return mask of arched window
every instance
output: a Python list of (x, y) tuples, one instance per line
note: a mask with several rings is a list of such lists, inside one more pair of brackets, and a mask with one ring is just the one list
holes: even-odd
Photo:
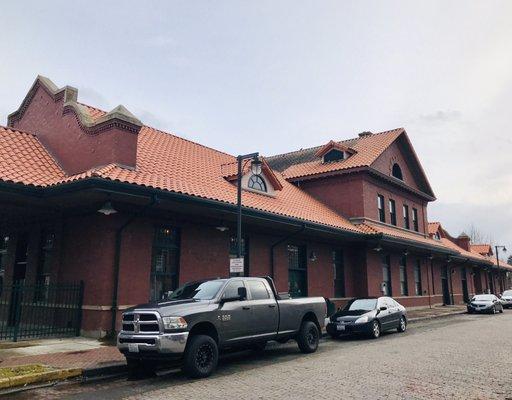
[(392, 168), (392, 176), (398, 179), (403, 180), (403, 177), (401, 169), (399, 165), (395, 163)]
[(249, 188), (263, 192), (267, 192), (267, 187), (265, 182), (263, 178), (259, 175), (253, 175), (249, 178), (248, 185), (247, 183), (248, 187)]

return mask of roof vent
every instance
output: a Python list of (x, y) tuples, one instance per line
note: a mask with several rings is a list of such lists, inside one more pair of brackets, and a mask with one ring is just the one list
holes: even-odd
[(370, 131), (365, 131), (358, 134), (358, 135), (360, 138), (372, 136), (374, 134)]

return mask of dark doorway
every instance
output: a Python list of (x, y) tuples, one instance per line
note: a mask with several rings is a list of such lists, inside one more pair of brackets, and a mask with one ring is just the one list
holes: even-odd
[(461, 270), (462, 289), (463, 293), (463, 301), (466, 303), (470, 302), (469, 301), (469, 296), (467, 280), (466, 268), (463, 267)]
[(491, 271), (489, 271), (488, 274), (488, 281), (489, 285), (488, 287), (490, 291), (490, 293), (492, 293), (494, 294), (495, 292), (494, 277)]
[(449, 288), (448, 275), (448, 268), (447, 266), (443, 266), (441, 272), (442, 294), (443, 292), (443, 304), (445, 305), (449, 305), (451, 304), (451, 300)]
[(303, 297), (307, 296), (307, 271), (306, 246), (289, 245), (287, 246), (288, 258), (289, 290), (290, 295), (293, 297)]
[(480, 272), (481, 271), (473, 269), (473, 281), (475, 294), (479, 294), (482, 293), (482, 282)]
[[(15, 261), (12, 282), (14, 286), (22, 284), (25, 278), (28, 256), (28, 238), (27, 234), (22, 234), (18, 236), (16, 246)], [(15, 324), (17, 316), (18, 305), (21, 301), (21, 292), (17, 290), (13, 290), (11, 294), (11, 301), (9, 307), (8, 325), (11, 326)]]

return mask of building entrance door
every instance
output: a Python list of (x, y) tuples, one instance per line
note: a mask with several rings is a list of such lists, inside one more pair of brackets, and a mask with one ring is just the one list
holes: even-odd
[(441, 272), (441, 278), (443, 297), (443, 304), (446, 305), (450, 305), (451, 303), (448, 278), (448, 268), (447, 266), (443, 266)]

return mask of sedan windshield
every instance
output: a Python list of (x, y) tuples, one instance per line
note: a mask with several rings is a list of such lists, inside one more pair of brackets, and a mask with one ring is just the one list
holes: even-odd
[(502, 296), (512, 297), (512, 290), (507, 290), (505, 291), (504, 291), (502, 295), (504, 295)]
[(344, 311), (354, 311), (356, 310), (369, 311), (376, 309), (377, 299), (355, 299), (345, 307)]
[(167, 300), (181, 300), (185, 299), (206, 300), (210, 300), (216, 297), (217, 294), (224, 283), (224, 280), (213, 280), (215, 281), (198, 282), (188, 283), (175, 290)]
[(477, 295), (473, 297), (472, 301), (493, 301), (495, 298), (495, 296), (493, 295)]

